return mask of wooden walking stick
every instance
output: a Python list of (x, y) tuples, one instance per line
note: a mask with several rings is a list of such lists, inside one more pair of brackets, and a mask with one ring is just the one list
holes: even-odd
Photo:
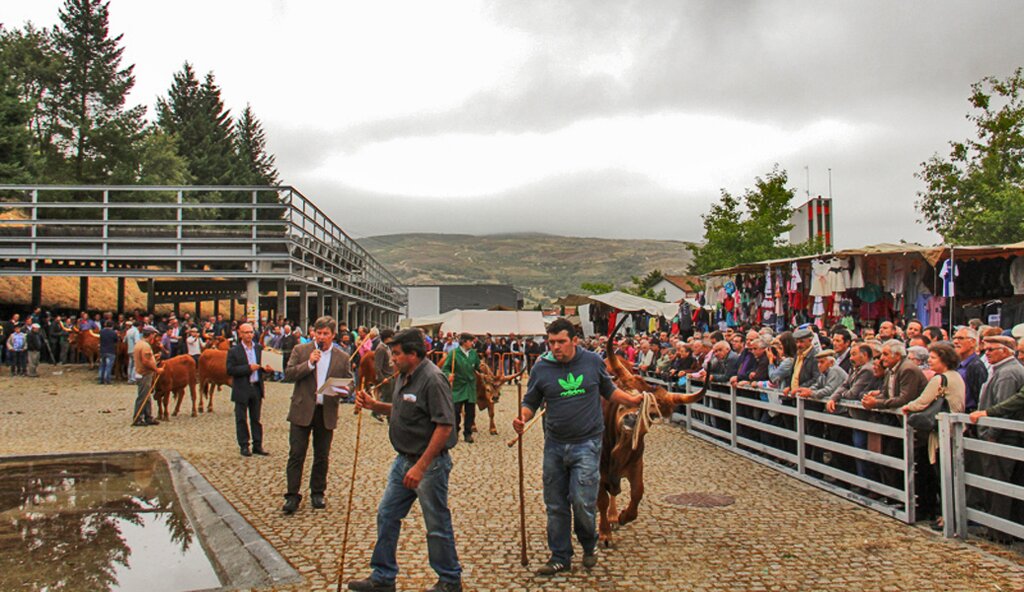
[(357, 406), (355, 412), (357, 416), (356, 437), (349, 491), (341, 551), (339, 561), (337, 585), (337, 592), (341, 592), (343, 588), (344, 565), (346, 556), (350, 521), (353, 504), (353, 499), (355, 486), (361, 435), (362, 416), (362, 406)]
[(162, 374), (156, 374), (152, 384), (147, 393), (142, 403), (139, 407), (135, 414), (131, 423), (134, 425), (138, 420), (139, 415), (140, 415), (151, 397)]
[[(518, 438), (518, 467), (519, 489), (520, 538), (521, 554), (520, 558), (521, 564), (525, 568), (528, 564), (525, 513), (525, 498), (523, 448), (523, 443), (522, 438)], [(522, 402), (523, 396), (522, 389), (522, 385), (518, 383), (517, 388), (519, 407), (519, 413), (520, 421), (522, 418)]]
[(522, 433), (517, 435), (506, 444), (510, 448), (518, 442), (521, 444), (522, 438), (529, 429), (540, 420), (546, 411), (546, 406), (538, 411), (530, 421), (526, 423)]

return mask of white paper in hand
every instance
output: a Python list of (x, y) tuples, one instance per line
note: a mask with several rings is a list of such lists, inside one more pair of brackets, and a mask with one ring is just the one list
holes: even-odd
[(351, 387), (353, 380), (350, 378), (328, 378), (323, 384), (317, 392), (317, 394), (327, 397), (332, 397), (347, 396), (351, 391)]

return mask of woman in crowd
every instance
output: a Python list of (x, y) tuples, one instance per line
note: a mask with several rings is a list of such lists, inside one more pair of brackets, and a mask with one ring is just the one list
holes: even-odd
[[(960, 360), (955, 348), (947, 342), (937, 342), (929, 346), (928, 363), (934, 374), (919, 397), (902, 407), (902, 413), (907, 414), (922, 412), (938, 397), (945, 397), (950, 413), (963, 413), (965, 409), (965, 383), (957, 370)], [(927, 437), (926, 446), (916, 446), (915, 453), (916, 482), (920, 519), (932, 519), (938, 515), (939, 481), (937, 460), (938, 434), (933, 430)]]

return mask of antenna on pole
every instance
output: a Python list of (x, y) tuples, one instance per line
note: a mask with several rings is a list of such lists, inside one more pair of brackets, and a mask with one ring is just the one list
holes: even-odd
[(811, 194), (809, 188), (810, 179), (809, 170), (809, 166), (805, 164), (806, 181), (805, 192), (809, 201)]
[(830, 200), (833, 196), (832, 189), (832, 172), (831, 168), (828, 168), (828, 193)]

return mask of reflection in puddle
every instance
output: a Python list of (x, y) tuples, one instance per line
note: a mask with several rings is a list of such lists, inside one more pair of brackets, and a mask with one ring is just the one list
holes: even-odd
[(166, 463), (158, 453), (120, 453), (111, 455), (0, 462), (0, 590), (78, 591), (129, 590), (192, 590), (220, 586), (220, 582), (178, 502)]

